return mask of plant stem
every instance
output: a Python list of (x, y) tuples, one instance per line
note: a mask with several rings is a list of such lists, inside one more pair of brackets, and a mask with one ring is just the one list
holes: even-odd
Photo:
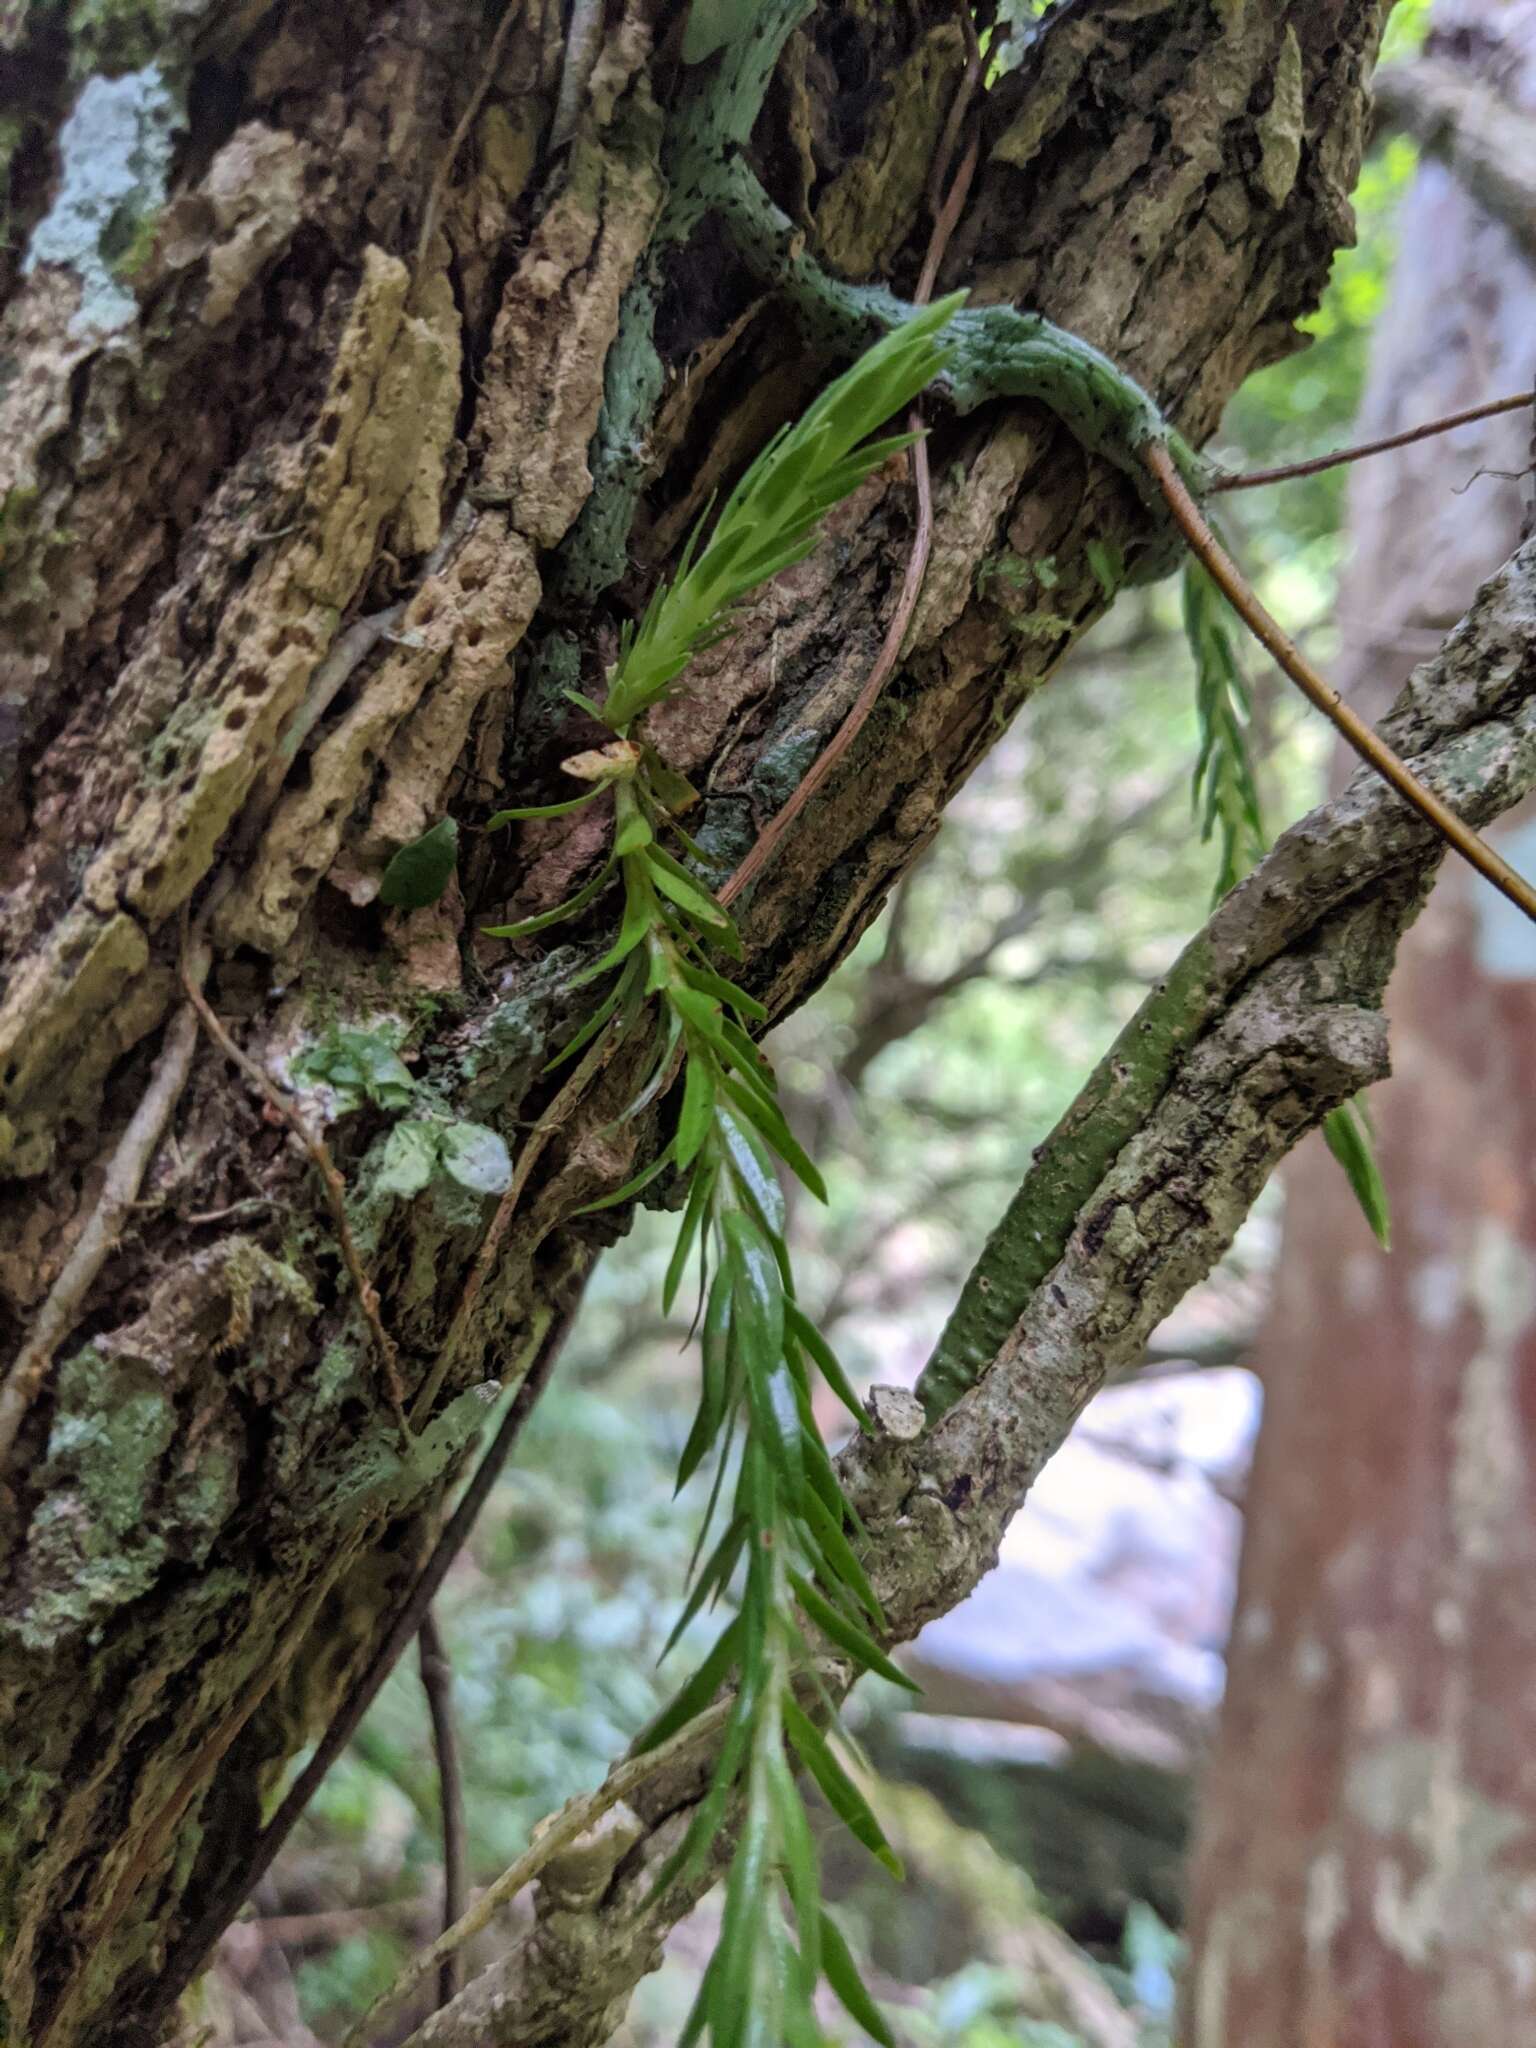
[(1208, 489), (1213, 494), (1253, 488), (1312, 475), (1423, 440), (1481, 420), (1531, 407), (1536, 401), (1536, 392), (1525, 391), (1456, 412), (1386, 437), (1273, 468), (1213, 477)]
[(1143, 455), (1189, 545), (1248, 628), (1313, 705), (1328, 718), (1349, 746), (1395, 789), (1470, 865), (1536, 923), (1536, 890), (1413, 774), (1405, 762), (1344, 702), (1337, 691), (1309, 663), (1255, 595), (1206, 522), (1165, 447), (1155, 442), (1147, 444)]
[(733, 1704), (727, 1699), (710, 1706), (663, 1745), (617, 1764), (596, 1791), (570, 1802), (530, 1845), (429, 1948), (412, 1959), (343, 2039), (342, 2048), (361, 2048), (379, 2021), (413, 1992), (433, 1970), (488, 1925), (495, 1912), (522, 1891), (560, 1853), (639, 1786), (718, 1732)]
[[(452, 1698), (452, 1665), (433, 1610), (429, 1607), (418, 1630), (420, 1673), (430, 1717), (438, 1781), (443, 1843), (443, 1927), (446, 1932), (460, 1918), (464, 1907), (466, 1826), (462, 1777)], [(444, 1955), (439, 1966), (437, 2000), (439, 2007), (447, 2004), (459, 1991), (461, 1958), (455, 1950)]]

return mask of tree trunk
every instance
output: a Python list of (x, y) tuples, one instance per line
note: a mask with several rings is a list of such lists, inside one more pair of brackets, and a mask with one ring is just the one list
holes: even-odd
[[(1530, 930), (1491, 889), (1458, 871), (1437, 894), (1405, 949), (1391, 992), (1397, 1074), (1372, 1100), (1396, 1227), (1390, 1259), (1376, 1252), (1322, 1146), (1308, 1148), (1289, 1175), (1283, 1251), (1260, 1357), (1267, 1407), (1247, 1499), (1246, 1539), (1221, 1733), (1204, 1791), (1195, 1863), (1189, 2038), (1192, 2048), (1242, 2041), (1246, 2048), (1449, 2048), (1450, 2043), (1527, 2039), (1536, 2005), (1536, 1624), (1529, 1592), (1536, 1559), (1536, 1294), (1531, 1277), (1536, 1250), (1536, 951)], [(1519, 414), (1410, 448), (1358, 471), (1350, 502), (1354, 555), (1342, 603), (1343, 685), (1374, 716), (1519, 536), (1531, 423)], [(1396, 277), (1382, 317), (1360, 434), (1370, 438), (1531, 384), (1536, 279), (1528, 249), (1437, 161), (1425, 162), (1404, 205)], [(1457, 91), (1494, 91), (1536, 140), (1536, 7), (1440, 4), (1426, 75), (1458, 74)], [(1503, 851), (1529, 873), (1536, 851), (1530, 808), (1506, 826)]]
[[(570, 1216), (628, 1173), (652, 1131), (602, 1134), (629, 1083), (622, 1058), (560, 1115), (476, 1298), (415, 1463), (398, 1460), (386, 1351), (413, 1402), (438, 1361), (494, 1204), (448, 1180), (406, 1200), (382, 1172), (394, 1073), (383, 1105), (313, 1085), (344, 1027), (384, 1034), (403, 1054), (426, 1112), (495, 1127), (517, 1148), (556, 1090), (539, 1072), (591, 1001), (571, 984), (604, 924), (600, 909), (571, 943), (490, 943), (478, 928), (566, 897), (600, 849), (594, 817), (477, 835), (495, 805), (562, 797), (559, 761), (602, 735), (562, 693), (599, 690), (619, 632), (714, 491), (839, 366), (769, 297), (692, 184), (691, 134), (731, 157), (728, 59), (681, 63), (681, 9), (520, 6), (497, 18), (475, 0), (249, 0), (29, 8), (0, 20), (10, 231), (4, 262), (4, 1000), (0, 1015), (0, 1328), (8, 1358), (0, 1652), (4, 2034), (50, 2048), (125, 2040), (188, 1913), (249, 1850), (264, 1791), (325, 1716), (402, 1594), (483, 1410), (465, 1392), (544, 1367), (612, 1219)], [(1253, 0), (1239, 9), (1118, 0), (1058, 7), (980, 115), (982, 168), (940, 281), (1039, 309), (1108, 350), (1200, 439), (1246, 372), (1285, 350), (1348, 226), (1378, 9), (1371, 0)], [(920, 608), (885, 706), (750, 900), (746, 980), (780, 1013), (845, 955), (997, 732), (1106, 601), (1087, 543), (1145, 555), (1150, 532), (1137, 494), (1038, 407), (934, 413), (935, 543)], [(873, 660), (912, 538), (909, 489), (897, 462), (867, 485), (811, 559), (767, 590), (655, 728), (666, 757), (705, 792), (697, 835), (729, 870), (823, 746)], [(911, 294), (929, 231), (923, 188), (965, 49), (947, 5), (864, 1), (810, 15), (790, 38), (752, 132), (748, 159), (823, 263)], [(388, 1340), (369, 1329), (320, 1178), (251, 1076), (294, 1084), (346, 1180), (349, 1226)], [(977, 572), (1000, 552), (1057, 559), (1061, 640), (1021, 646)], [(378, 894), (390, 855), (447, 813), (465, 822), (457, 881), (428, 909), (389, 910)], [(183, 992), (199, 981), (250, 1070), (234, 1068)]]

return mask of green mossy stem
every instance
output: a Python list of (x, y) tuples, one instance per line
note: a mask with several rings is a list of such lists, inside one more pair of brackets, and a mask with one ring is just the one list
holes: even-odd
[[(1184, 480), (1198, 497), (1208, 492), (1215, 472), (1167, 420), (1151, 396), (1100, 350), (1044, 318), (1006, 305), (961, 308), (945, 332), (951, 358), (934, 383), (961, 415), (996, 399), (1029, 399), (1045, 405), (1085, 448), (1111, 462), (1127, 476), (1167, 539), (1128, 579), (1160, 578), (1184, 550), (1159, 491), (1149, 476), (1142, 451), (1153, 441), (1165, 445)], [(743, 157), (733, 154), (717, 167), (710, 194), (743, 260), (763, 284), (783, 293), (793, 305), (812, 345), (836, 355), (855, 355), (913, 316), (914, 307), (881, 286), (857, 286), (834, 278), (804, 248), (804, 235), (770, 198)]]
[(1135, 1135), (1168, 1085), (1176, 1062), (1205, 1027), (1222, 984), (1203, 934), (1187, 947), (1167, 977), (1119, 1035), (1066, 1115), (1036, 1152), (1035, 1161), (976, 1262), (916, 1388), (930, 1425), (951, 1408), (991, 1365), (1037, 1287), (1061, 1258), (1080, 1212), (1125, 1144)]

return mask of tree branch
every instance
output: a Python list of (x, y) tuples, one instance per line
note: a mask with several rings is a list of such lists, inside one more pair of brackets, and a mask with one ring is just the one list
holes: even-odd
[[(919, 1440), (860, 1440), (842, 1456), (843, 1474), (871, 1536), (866, 1561), (897, 1641), (960, 1601), (991, 1566), (1006, 1523), (1094, 1390), (1145, 1347), (1157, 1325), (1218, 1260), (1280, 1157), (1329, 1111), (1386, 1071), (1385, 1025), (1378, 1009), (1399, 938), (1421, 903), (1444, 849), (1432, 830), (1372, 774), (1362, 769), (1338, 798), (1295, 825), (1223, 904), (1141, 1009), (1048, 1142), (967, 1285), (950, 1330), (991, 1340), (965, 1376), (940, 1344), (927, 1391), (934, 1424)], [(559, 2038), (563, 2048), (588, 2048), (604, 2039), (636, 1981), (659, 1960), (662, 1938), (708, 1879), (652, 1902), (648, 1895), (703, 1783), (703, 1766), (637, 1789), (631, 1804), (648, 1829), (601, 1898), (582, 1905), (541, 1901), (538, 1925), (412, 2037), (411, 2048), (521, 2048)], [(1417, 673), (1386, 726), (1425, 783), (1480, 823), (1500, 814), (1536, 786), (1536, 545), (1491, 580), (1437, 658)]]
[(1536, 250), (1536, 134), (1527, 111), (1514, 107), (1492, 86), (1468, 77), (1462, 68), (1441, 58), (1426, 58), (1411, 65), (1395, 66), (1378, 73), (1373, 87), (1378, 115), (1415, 138), (1429, 154), (1441, 160), (1467, 191), (1530, 250)]

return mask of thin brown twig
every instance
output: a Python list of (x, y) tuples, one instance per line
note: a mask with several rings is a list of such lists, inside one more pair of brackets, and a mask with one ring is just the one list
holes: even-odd
[(573, 1800), (539, 1832), (524, 1853), (479, 1895), (469, 1910), (428, 1949), (413, 1959), (345, 2036), (340, 2048), (361, 2048), (382, 2017), (407, 1998), (433, 1968), (484, 1928), (497, 1910), (523, 1890), (549, 1863), (615, 1805), (719, 1730), (732, 1709), (735, 1699), (729, 1696), (704, 1709), (665, 1742), (615, 1764), (599, 1788)]
[[(433, 1609), (428, 1607), (418, 1631), (420, 1673), (431, 1725), (439, 1791), (443, 1847), (443, 1931), (453, 1928), (464, 1911), (466, 1829), (463, 1784), (452, 1698), (452, 1665)], [(461, 1989), (461, 1958), (456, 1948), (443, 1955), (438, 1972), (437, 2006), (446, 2005)]]
[(516, 1162), (513, 1177), (489, 1224), (433, 1367), (419, 1391), (412, 1410), (412, 1421), (418, 1428), (427, 1419), (473, 1313), (478, 1296), (495, 1260), (528, 1182), (548, 1140), (562, 1126), (568, 1110), (614, 1054), (620, 1038), (611, 1025), (600, 1033), (532, 1130)]
[(412, 1640), (545, 1387), (574, 1314), (574, 1304), (557, 1315), (551, 1308), (539, 1311), (527, 1349), (527, 1368), (499, 1429), (390, 1626), (330, 1722), (315, 1751), (238, 1868), (213, 1895), (199, 1920), (184, 1934), (164, 1966), (152, 2000), (141, 2017), (141, 2042), (154, 2042), (158, 2026), (202, 1967), (221, 1933), (261, 1881), (333, 1764), (344, 1750), (402, 1652)]
[(1536, 922), (1536, 891), (1449, 807), (1429, 790), (1376, 732), (1359, 717), (1303, 655), (1261, 603), (1204, 518), (1164, 445), (1154, 442), (1145, 449), (1145, 459), (1187, 543), (1253, 635), (1316, 708), (1328, 718), (1349, 746), (1395, 789), (1471, 865), (1532, 920)]
[(375, 1926), (380, 1922), (414, 1925), (424, 1917), (420, 1897), (385, 1898), (374, 1902), (295, 1913), (258, 1915), (243, 1924), (257, 1932), (263, 1941), (288, 1948), (314, 1941), (335, 1942)]
[(427, 251), (436, 228), (443, 197), (456, 160), (492, 86), (506, 40), (515, 21), (521, 18), (523, 10), (512, 0), (507, 0), (506, 10), (494, 34), (477, 83), (453, 131), (445, 151), (436, 168), (424, 207), (412, 271), (411, 294), (413, 298), (423, 276)]
[(379, 1296), (363, 1265), (346, 1211), (345, 1181), (325, 1143), (311, 1128), (296, 1106), (282, 1094), (265, 1070), (236, 1044), (191, 976), (184, 958), (181, 973), (183, 985), (206, 1030), (225, 1055), (263, 1095), (275, 1113), (298, 1137), (319, 1175), (347, 1270), (379, 1355), (386, 1392), (403, 1441), (411, 1442), (396, 1346), (383, 1324)]
[[(946, 208), (944, 187), (965, 117), (983, 78), (983, 59), (971, 6), (962, 4), (957, 11), (966, 47), (966, 62), (930, 167), (926, 196), (929, 211), (935, 223), (925, 257), (925, 273), (932, 258), (935, 273), (954, 223), (941, 234), (937, 225)], [(964, 198), (963, 186), (969, 183), (969, 174), (955, 180), (948, 199)], [(926, 290), (920, 284), (916, 303), (927, 303), (932, 293), (934, 278), (929, 276)]]
[(1218, 476), (1209, 487), (1213, 494), (1253, 488), (1312, 475), (1423, 440), (1474, 422), (1530, 407), (1536, 402), (1536, 392), (1528, 391), (1487, 402), (1382, 438), (1304, 460), (1267, 469)]
[[(920, 438), (909, 451), (917, 501), (917, 522), (897, 603), (874, 666), (832, 739), (719, 892), (719, 901), (726, 907), (762, 872), (807, 804), (827, 780), (860, 733), (896, 665), (918, 601), (932, 546), (932, 501), (930, 473), (925, 444)], [(920, 305), (929, 302), (945, 250), (963, 209), (978, 161), (979, 143), (973, 134), (943, 202), (937, 208), (914, 299)], [(982, 74), (981, 56), (968, 6), (959, 9), (969, 42), (968, 63), (936, 155), (929, 193), (937, 193), (947, 174), (949, 160), (963, 117)], [(908, 415), (911, 432), (921, 434), (924, 425), (920, 406), (914, 405)]]
[[(898, 602), (879, 653), (862, 688), (826, 748), (717, 894), (722, 906), (728, 906), (755, 879), (775, 853), (797, 818), (856, 740), (897, 661), (915, 607), (931, 549), (931, 489), (925, 446), (918, 440), (910, 450), (918, 501), (918, 521)], [(908, 417), (914, 431), (921, 431), (921, 414), (915, 406)]]

